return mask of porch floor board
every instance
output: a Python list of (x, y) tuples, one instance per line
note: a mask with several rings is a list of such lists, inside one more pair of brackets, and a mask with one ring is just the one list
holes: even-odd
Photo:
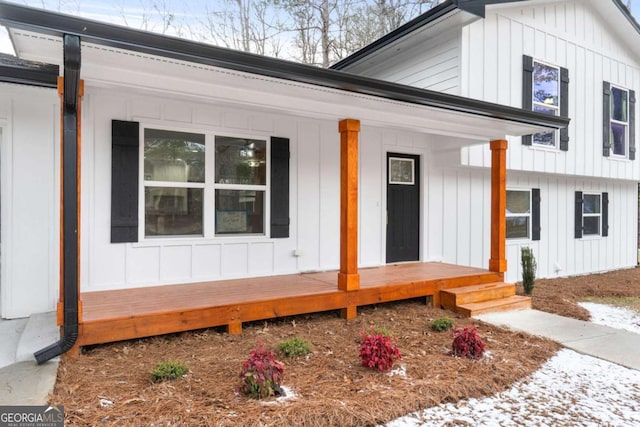
[(78, 345), (82, 346), (217, 326), (227, 326), (230, 331), (238, 331), (242, 323), (278, 317), (333, 310), (418, 297), (432, 296), (435, 305), (439, 305), (439, 291), (448, 288), (500, 281), (500, 275), (487, 270), (441, 263), (408, 263), (360, 269), (360, 290), (345, 292), (337, 288), (337, 271), (170, 285), (103, 291), (85, 292), (81, 293), (82, 307)]

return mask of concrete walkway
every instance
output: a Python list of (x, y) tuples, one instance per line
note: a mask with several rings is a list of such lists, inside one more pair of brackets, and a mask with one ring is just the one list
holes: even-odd
[(59, 340), (59, 333), (56, 323), (55, 312), (32, 315), (29, 319), (0, 320), (0, 393), (0, 405), (46, 405), (55, 384), (59, 362), (59, 358), (55, 358), (41, 365), (36, 364), (33, 353)]
[(548, 338), (559, 343), (565, 347), (580, 353), (612, 362), (636, 370), (640, 370), (640, 334), (565, 317), (532, 309), (528, 310), (483, 314), (474, 318), (493, 325)]

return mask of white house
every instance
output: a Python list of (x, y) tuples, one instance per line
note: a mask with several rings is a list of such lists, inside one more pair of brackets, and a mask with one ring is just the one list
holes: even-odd
[[(638, 184), (640, 173), (636, 151), (637, 134), (635, 92), (640, 86), (640, 27), (620, 0), (581, 0), (471, 1), (447, 1), (338, 63), (333, 68), (361, 75), (570, 118), (569, 129), (509, 138), (507, 196), (507, 281), (520, 281), (520, 248), (532, 247), (537, 258), (539, 277), (567, 276), (630, 267), (637, 265)], [(442, 183), (442, 192), (445, 196), (445, 220), (441, 236), (429, 240), (434, 254), (439, 253), (446, 262), (477, 266), (486, 258), (483, 242), (487, 230), (482, 225), (489, 209), (489, 201), (485, 196), (490, 158), (486, 147), (474, 146), (457, 150), (431, 170)]]
[[(564, 128), (570, 120), (528, 110), (220, 48), (7, 3), (0, 1), (0, 23), (8, 28), (18, 58), (0, 57), (0, 108), (1, 230), (0, 305), (2, 317), (12, 318), (57, 308), (64, 338), (38, 358), (40, 362), (73, 346), (222, 324), (237, 332), (242, 322), (283, 315), (340, 308), (346, 317), (353, 316), (358, 305), (429, 295), (437, 301), (440, 289), (501, 280), (506, 269), (504, 233), (506, 226), (504, 173), (508, 138), (520, 157), (526, 151), (511, 137)], [(622, 220), (621, 205), (637, 171), (635, 162), (622, 159), (614, 163), (629, 182), (579, 177), (586, 191), (610, 192), (611, 235), (622, 235), (613, 220)], [(522, 173), (518, 188), (540, 187), (544, 202), (555, 178)], [(630, 255), (604, 240), (588, 238), (591, 250), (620, 255), (619, 266), (630, 264)], [(418, 278), (397, 279), (399, 270), (421, 269)], [(532, 151), (543, 159), (562, 157), (552, 149)], [(339, 273), (319, 276), (280, 276), (339, 269)], [(392, 272), (383, 266), (414, 260)], [(544, 215), (542, 235), (546, 240), (551, 232)], [(485, 155), (494, 160), (493, 168), (484, 168)], [(563, 255), (556, 260), (566, 268), (572, 266)], [(460, 165), (460, 149), (467, 153), (465, 163)]]

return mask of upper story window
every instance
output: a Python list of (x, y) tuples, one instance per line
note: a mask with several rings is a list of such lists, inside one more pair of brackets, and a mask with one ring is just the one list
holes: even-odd
[(611, 156), (624, 158), (635, 159), (635, 95), (634, 91), (625, 89), (621, 87), (612, 85), (608, 82), (604, 82), (603, 87), (603, 140), (603, 152), (604, 156)]
[[(265, 234), (265, 204), (267, 188), (267, 144), (266, 140), (192, 133), (146, 128), (144, 132), (143, 154), (144, 158), (144, 233), (145, 237), (164, 236), (207, 236), (212, 229), (214, 235), (244, 234)], [(210, 194), (214, 196), (211, 202), (206, 201)]]
[[(560, 114), (560, 101), (559, 80), (560, 68), (534, 61), (533, 74), (533, 98), (532, 105), (533, 111), (556, 116)], [(557, 135), (555, 131), (536, 133), (532, 137), (532, 144), (555, 148), (557, 145)]]
[[(569, 84), (568, 69), (546, 63), (525, 55), (523, 59), (523, 108), (529, 110), (544, 114), (568, 117), (568, 92)], [(567, 151), (569, 138), (567, 128), (556, 131), (548, 131), (522, 137), (523, 145), (530, 145), (555, 149), (558, 148), (563, 151)]]

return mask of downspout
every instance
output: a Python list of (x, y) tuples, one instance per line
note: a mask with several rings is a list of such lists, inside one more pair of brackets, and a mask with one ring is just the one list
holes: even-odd
[(64, 86), (62, 112), (62, 208), (62, 250), (60, 255), (62, 259), (63, 330), (59, 341), (45, 348), (38, 351), (34, 354), (37, 363), (41, 364), (70, 350), (75, 344), (78, 337), (79, 323), (78, 261), (79, 245), (78, 238), (79, 234), (78, 201), (78, 101), (80, 86), (80, 70), (81, 58), (79, 37), (65, 34), (63, 38), (64, 62)]

